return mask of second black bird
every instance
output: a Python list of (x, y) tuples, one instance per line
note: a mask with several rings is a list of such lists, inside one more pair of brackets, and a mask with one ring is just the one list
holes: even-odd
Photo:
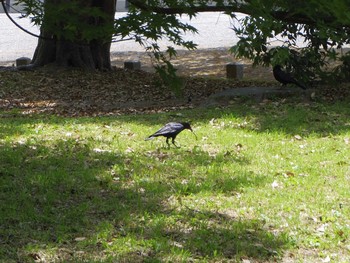
[(277, 65), (273, 67), (273, 74), (276, 80), (283, 84), (283, 85), (290, 84), (294, 84), (298, 86), (303, 89), (306, 89), (306, 87), (295, 79), (292, 74), (287, 72), (283, 71), (280, 65)]
[(170, 148), (169, 140), (170, 138), (172, 139), (172, 143), (176, 146), (175, 141), (176, 136), (182, 131), (185, 129), (188, 129), (192, 131), (193, 133), (193, 131), (189, 123), (185, 122), (179, 122), (181, 123), (175, 122), (172, 122), (168, 123), (153, 134), (146, 138), (145, 140), (150, 140), (154, 138), (159, 136), (163, 136), (166, 137), (166, 142)]

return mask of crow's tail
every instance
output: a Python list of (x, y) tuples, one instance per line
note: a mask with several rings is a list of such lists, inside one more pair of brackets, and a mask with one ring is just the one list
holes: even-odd
[(151, 135), (152, 136), (150, 136), (146, 138), (145, 137), (145, 141), (151, 140), (155, 138), (155, 137)]
[(306, 87), (302, 84), (296, 81), (295, 80), (295, 84), (301, 88), (305, 90), (306, 90)]

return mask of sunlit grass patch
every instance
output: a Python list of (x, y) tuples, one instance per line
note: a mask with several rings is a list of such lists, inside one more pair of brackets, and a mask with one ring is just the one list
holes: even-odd
[[(283, 261), (318, 261), (331, 259), (337, 262), (346, 262), (350, 257), (348, 245), (349, 237), (349, 199), (350, 155), (349, 146), (350, 130), (348, 104), (298, 104), (280, 102), (257, 104), (247, 102), (224, 109), (197, 109), (171, 113), (101, 117), (68, 118), (45, 115), (3, 117), (0, 123), (0, 239), (0, 260), (7, 262), (27, 262), (36, 261), (59, 262), (65, 261), (114, 262), (182, 262), (189, 261), (210, 262), (251, 260), (260, 262)], [(167, 147), (164, 137), (144, 142), (146, 137), (169, 121), (190, 119), (199, 140), (185, 130), (176, 139), (181, 148)]]

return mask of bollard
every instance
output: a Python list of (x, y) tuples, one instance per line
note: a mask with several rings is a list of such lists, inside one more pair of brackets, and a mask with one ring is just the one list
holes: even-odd
[(125, 61), (124, 64), (124, 69), (139, 70), (141, 69), (141, 62), (139, 61)]
[(22, 66), (29, 65), (31, 63), (31, 59), (27, 57), (21, 57), (17, 59), (16, 60), (16, 65), (17, 67)]
[(234, 79), (242, 79), (243, 77), (243, 73), (244, 65), (239, 63), (231, 62), (233, 63), (228, 63), (226, 66), (226, 74), (227, 78)]

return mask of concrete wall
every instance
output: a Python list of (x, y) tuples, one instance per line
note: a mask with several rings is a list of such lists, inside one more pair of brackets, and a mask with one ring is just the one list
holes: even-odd
[(116, 9), (117, 12), (126, 12), (127, 10), (127, 1), (125, 0), (117, 0), (117, 4)]
[[(116, 8), (117, 12), (125, 12), (127, 11), (126, 6), (126, 0), (117, 0), (117, 4)], [(13, 0), (4, 0), (6, 1), (4, 2), (9, 1), (11, 6), (17, 10), (21, 11), (21, 7), (19, 6), (13, 6), (13, 4), (17, 1)], [(2, 8), (2, 4), (0, 4), (0, 13), (4, 13), (3, 6)], [(17, 13), (16, 11), (10, 8), (10, 13)]]
[[(13, 5), (14, 1), (15, 0), (6, 0), (4, 1), (6, 6), (6, 4)], [(0, 13), (3, 13), (4, 12), (2, 4), (0, 2)], [(14, 8), (19, 9), (21, 9), (17, 6), (14, 6)], [(11, 9), (7, 8), (7, 10), (11, 12)], [(12, 12), (16, 12), (14, 11), (12, 10)]]

